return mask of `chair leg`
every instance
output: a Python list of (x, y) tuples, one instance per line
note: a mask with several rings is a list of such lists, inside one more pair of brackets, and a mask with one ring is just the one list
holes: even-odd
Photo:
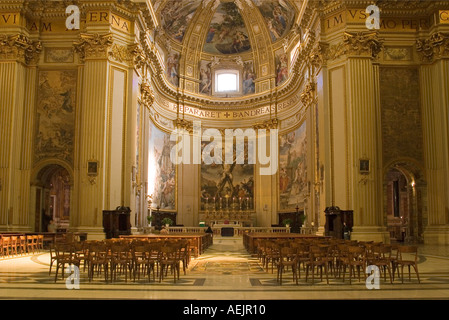
[(420, 283), (420, 279), (417, 265), (413, 265), (414, 268), (417, 276), (418, 282), (419, 283)]

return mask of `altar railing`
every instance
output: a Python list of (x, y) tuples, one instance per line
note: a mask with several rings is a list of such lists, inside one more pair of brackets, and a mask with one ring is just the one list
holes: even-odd
[[(259, 233), (290, 233), (290, 227), (248, 227), (236, 226), (232, 224), (227, 225), (213, 226), (212, 228), (214, 235), (221, 235), (222, 231), (222, 228), (234, 228), (234, 236), (240, 236), (246, 233), (254, 232)], [(206, 231), (207, 227), (169, 227), (168, 229), (169, 233), (202, 233)]]

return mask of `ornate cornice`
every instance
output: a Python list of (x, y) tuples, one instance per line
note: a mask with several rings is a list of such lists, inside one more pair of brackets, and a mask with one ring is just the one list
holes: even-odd
[(16, 60), (22, 62), (26, 64), (36, 64), (38, 61), (39, 55), (42, 50), (42, 46), (40, 41), (33, 41), (27, 37), (21, 34), (12, 35), (0, 34), (0, 59), (4, 60), (11, 59)]
[(75, 50), (80, 56), (81, 61), (85, 62), (85, 59), (95, 59), (102, 58), (107, 59), (108, 57), (109, 48), (112, 46), (113, 42), (112, 34), (98, 35), (100, 34), (86, 34), (84, 33), (80, 35), (80, 40), (74, 43)]
[(431, 62), (435, 60), (433, 59), (448, 58), (449, 56), (449, 34), (445, 33), (437, 32), (433, 34), (427, 39), (418, 39), (416, 42), (416, 49), (422, 62)]

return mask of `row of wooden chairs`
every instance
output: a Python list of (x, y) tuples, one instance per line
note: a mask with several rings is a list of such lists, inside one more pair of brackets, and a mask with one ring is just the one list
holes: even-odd
[(372, 242), (343, 241), (333, 239), (317, 241), (313, 240), (298, 239), (294, 240), (262, 240), (258, 242), (258, 257), (267, 272), (271, 268), (271, 273), (277, 268), (277, 280), (281, 285), (283, 273), (288, 269), (292, 270), (293, 281), (298, 285), (298, 280), (301, 276), (301, 268), (306, 272), (306, 283), (311, 275), (313, 284), (315, 280), (315, 273), (319, 273), (322, 282), (324, 274), (329, 285), (329, 277), (342, 278), (344, 283), (348, 272), (350, 285), (357, 270), (359, 282), (361, 278), (360, 273), (364, 274), (367, 266), (376, 266), (386, 282), (388, 272), (390, 283), (393, 283), (396, 272), (403, 283), (404, 279), (404, 267), (407, 266), (409, 270), (409, 280), (411, 280), (411, 266), (417, 275), (418, 282), (420, 282), (418, 267), (418, 251), (416, 246), (395, 246)]
[(57, 281), (59, 270), (62, 270), (61, 275), (64, 279), (64, 271), (66, 265), (76, 265), (80, 271), (82, 266), (83, 271), (87, 270), (87, 274), (89, 281), (93, 280), (94, 276), (102, 273), (106, 282), (112, 282), (117, 280), (117, 275), (124, 275), (126, 283), (129, 278), (136, 282), (136, 277), (140, 280), (141, 274), (148, 277), (148, 281), (155, 281), (157, 277), (160, 283), (171, 271), (174, 282), (180, 279), (181, 264), (185, 275), (190, 261), (189, 241), (185, 240), (166, 240), (162, 241), (144, 240), (132, 240), (110, 241), (106, 240), (104, 241), (90, 241), (66, 243), (57, 243), (50, 249), (51, 257), (49, 274), (50, 274), (54, 263), (56, 266), (55, 283)]
[(27, 254), (33, 254), (42, 251), (44, 248), (44, 239), (43, 235), (1, 235), (0, 240), (0, 249), (1, 247), (0, 256), (6, 258)]

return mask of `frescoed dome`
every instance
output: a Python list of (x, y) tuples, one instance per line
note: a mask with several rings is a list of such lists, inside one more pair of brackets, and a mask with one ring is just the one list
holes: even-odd
[(180, 78), (191, 78), (196, 79), (196, 83), (186, 80), (183, 85), (185, 90), (204, 95), (213, 95), (212, 83), (214, 78), (213, 68), (235, 69), (239, 71), (241, 86), (240, 94), (245, 95), (254, 93), (268, 87), (261, 83), (257, 85), (258, 78), (262, 77), (275, 79), (276, 86), (281, 85), (288, 79), (288, 61), (287, 61), (289, 41), (298, 36), (297, 19), (303, 1), (283, 0), (193, 0), (189, 1), (161, 0), (152, 0), (152, 5), (159, 23), (157, 43), (162, 50), (166, 66), (166, 79), (175, 87), (180, 86)]

